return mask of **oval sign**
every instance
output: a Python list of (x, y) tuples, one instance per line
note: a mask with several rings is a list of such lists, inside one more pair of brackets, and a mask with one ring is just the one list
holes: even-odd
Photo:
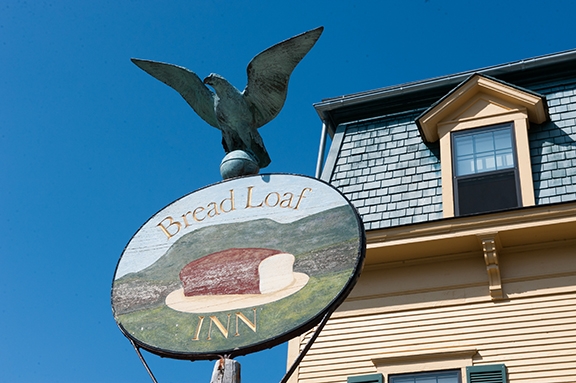
[(112, 285), (112, 306), (115, 319), (123, 333), (141, 347), (158, 355), (181, 359), (211, 359), (219, 355), (237, 356), (275, 346), (313, 328), (327, 314), (335, 310), (351, 290), (360, 273), (365, 253), (365, 237), (363, 225), (355, 209), (341, 193), (329, 185), (316, 179), (299, 175), (271, 174), (232, 179), (197, 190), (175, 201), (150, 218), (131, 239), (119, 260)]

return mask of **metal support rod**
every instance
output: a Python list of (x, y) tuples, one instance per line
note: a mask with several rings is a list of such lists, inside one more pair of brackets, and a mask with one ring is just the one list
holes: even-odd
[(316, 170), (316, 171), (315, 175), (318, 180), (321, 176), (322, 169), (324, 158), (326, 141), (327, 131), (327, 126), (325, 122), (323, 122), (318, 155)]
[(331, 313), (327, 313), (317, 327), (314, 333), (306, 345), (302, 350), (289, 369), (283, 378), (280, 383), (286, 383), (291, 376), (294, 372), (309, 350), (316, 339), (319, 335), (321, 331), (326, 324), (329, 318)]
[(129, 340), (133, 346), (140, 360), (144, 366), (149, 375), (154, 383), (158, 383), (152, 372), (149, 367), (142, 355), (138, 346), (130, 339)]

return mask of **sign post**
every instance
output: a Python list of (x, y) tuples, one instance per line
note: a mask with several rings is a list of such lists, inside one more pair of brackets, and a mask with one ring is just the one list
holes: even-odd
[(227, 358), (223, 358), (216, 362), (210, 383), (241, 383), (240, 365), (237, 361)]

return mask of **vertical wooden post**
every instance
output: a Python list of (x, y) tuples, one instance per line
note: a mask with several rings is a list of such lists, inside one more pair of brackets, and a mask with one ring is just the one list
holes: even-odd
[(210, 383), (241, 383), (240, 372), (240, 363), (234, 360), (225, 357), (216, 362)]

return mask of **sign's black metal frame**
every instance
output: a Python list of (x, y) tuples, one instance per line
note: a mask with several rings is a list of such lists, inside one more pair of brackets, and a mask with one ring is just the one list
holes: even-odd
[[(117, 320), (117, 324), (124, 335), (130, 340), (144, 365), (155, 382), (152, 374), (139, 351), (140, 348), (162, 357), (185, 360), (215, 360), (224, 356), (232, 358), (274, 347), (298, 336), (318, 326), (315, 333), (303, 350), (285, 377), (282, 382), (286, 381), (309, 349), (330, 316), (345, 299), (355, 285), (360, 275), (364, 262), (366, 247), (366, 238), (363, 223), (356, 209), (346, 197), (338, 190), (324, 181), (309, 176), (280, 173), (240, 177), (240, 178), (263, 177), (276, 175), (308, 178), (323, 184), (338, 193), (348, 204), (355, 216), (359, 234), (358, 251), (355, 270), (337, 296), (321, 311), (300, 326), (295, 327), (280, 335), (252, 345), (238, 349), (230, 349), (215, 353), (204, 353), (176, 352), (151, 346), (137, 339), (128, 332)], [(222, 183), (235, 181), (232, 179), (219, 182), (194, 191), (188, 195), (209, 187)], [(166, 205), (160, 212), (170, 205)]]

